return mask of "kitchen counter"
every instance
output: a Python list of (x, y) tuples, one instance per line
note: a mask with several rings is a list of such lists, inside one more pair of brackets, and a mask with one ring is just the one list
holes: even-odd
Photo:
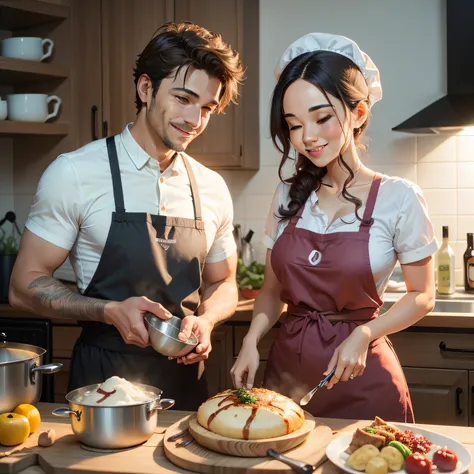
[[(460, 313), (436, 312), (431, 312), (413, 326), (429, 328), (431, 327), (444, 328), (474, 328), (474, 312)], [(241, 298), (236, 309), (235, 315), (224, 324), (230, 325), (246, 325), (251, 322), (255, 299), (243, 299)], [(14, 308), (8, 304), (0, 304), (0, 318), (5, 317), (33, 318), (38, 317), (27, 311)], [(441, 297), (437, 296), (436, 301), (451, 301), (455, 300), (474, 301), (474, 294), (468, 294), (463, 292), (459, 292), (449, 297)], [(392, 303), (398, 300), (405, 293), (387, 293), (383, 296), (386, 303)], [(75, 320), (67, 319), (55, 319), (53, 323), (64, 325), (76, 325)], [(285, 309), (281, 316), (284, 318), (286, 314)]]
[[(431, 312), (426, 316), (415, 324), (414, 327), (421, 327), (430, 328), (434, 327), (441, 328), (474, 328), (474, 312), (458, 313), (453, 314), (445, 312)], [(227, 322), (230, 324), (238, 323), (242, 324), (250, 322), (252, 318), (253, 308), (255, 300), (240, 300), (235, 315)], [(463, 292), (459, 292), (449, 297), (441, 297), (437, 296), (436, 301), (451, 301), (455, 300), (474, 301), (474, 294), (468, 294)], [(393, 303), (403, 296), (404, 293), (390, 293), (388, 292), (384, 294), (384, 302), (389, 303)], [(282, 313), (282, 318), (284, 318), (286, 313)]]
[[(95, 453), (82, 449), (79, 443), (72, 433), (68, 419), (60, 419), (51, 415), (51, 411), (60, 405), (38, 403), (38, 407), (42, 416), (42, 423), (33, 438), (40, 432), (52, 428), (56, 429), (57, 439), (53, 447), (43, 448), (33, 447), (20, 449), (16, 454), (0, 458), (0, 474), (6, 473), (13, 474), (38, 474), (51, 473), (58, 474), (62, 473), (87, 474), (104, 472), (111, 473), (142, 474), (167, 473), (175, 472), (184, 473), (190, 472), (175, 466), (167, 460), (163, 448), (163, 441), (165, 429), (189, 414), (189, 412), (171, 410), (159, 413), (159, 423), (154, 435), (143, 445), (139, 447), (114, 453)], [(474, 456), (474, 428), (451, 426), (419, 425), (451, 437), (464, 444), (470, 453)], [(322, 418), (318, 420), (329, 426), (333, 432), (333, 436), (343, 433), (354, 431), (357, 426), (362, 426), (364, 422), (352, 420)], [(315, 474), (338, 474), (342, 472), (329, 461), (324, 459), (321, 465), (316, 469)], [(0, 448), (0, 453), (5, 452), (8, 448)], [(474, 473), (472, 466), (468, 473)]]

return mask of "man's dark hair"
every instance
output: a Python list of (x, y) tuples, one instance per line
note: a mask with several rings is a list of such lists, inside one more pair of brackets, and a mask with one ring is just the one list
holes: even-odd
[[(236, 103), (238, 94), (238, 86), (243, 77), (244, 69), (237, 52), (224, 42), (221, 35), (212, 32), (193, 23), (185, 22), (180, 24), (168, 23), (159, 28), (149, 43), (138, 57), (134, 71), (135, 87), (140, 77), (145, 74), (150, 77), (153, 87), (153, 98), (155, 97), (162, 80), (172, 76), (177, 76), (183, 67), (187, 69), (191, 68), (205, 71), (209, 76), (220, 80), (222, 84), (220, 99), (216, 112), (221, 113), (230, 102)], [(142, 109), (142, 102), (136, 91), (136, 100), (137, 114)]]

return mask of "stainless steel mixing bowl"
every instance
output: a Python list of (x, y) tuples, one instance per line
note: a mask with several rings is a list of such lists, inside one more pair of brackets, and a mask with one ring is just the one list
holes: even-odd
[(146, 313), (144, 319), (149, 332), (150, 342), (151, 346), (160, 354), (167, 356), (181, 357), (191, 352), (198, 344), (198, 338), (192, 333), (190, 338), (186, 341), (181, 341), (178, 337), (182, 322), (181, 318), (174, 316), (168, 320), (163, 320), (150, 313)]

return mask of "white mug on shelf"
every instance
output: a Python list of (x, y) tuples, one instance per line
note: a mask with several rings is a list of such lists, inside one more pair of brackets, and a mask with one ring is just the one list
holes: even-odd
[[(6, 57), (22, 59), (27, 60), (42, 61), (46, 58), (50, 57), (53, 51), (54, 44), (53, 40), (34, 37), (14, 37), (5, 39), (2, 42), (2, 55)], [(47, 45), (46, 53), (44, 51), (44, 46)]]
[(5, 120), (7, 117), (7, 101), (5, 100), (1, 100), (0, 98), (0, 120)]
[[(61, 103), (61, 99), (55, 95), (49, 96), (46, 94), (7, 94), (8, 114), (8, 119), (16, 121), (39, 122), (43, 123), (58, 115), (59, 110)], [(55, 101), (53, 112), (48, 113), (48, 107), (49, 103)]]

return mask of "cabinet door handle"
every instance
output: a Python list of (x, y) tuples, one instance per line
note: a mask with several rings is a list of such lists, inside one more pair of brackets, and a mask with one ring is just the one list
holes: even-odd
[(105, 138), (108, 136), (108, 123), (107, 121), (103, 121), (102, 128), (102, 137)]
[(461, 407), (461, 394), (463, 393), (463, 389), (460, 387), (459, 386), (456, 390), (456, 406), (457, 414), (460, 415), (461, 415), (463, 411)]
[(440, 350), (446, 352), (463, 353), (467, 353), (474, 354), (474, 349), (453, 348), (448, 348), (444, 342), (442, 340), (439, 345)]
[(94, 141), (98, 139), (97, 130), (97, 113), (98, 109), (97, 106), (93, 105), (91, 109), (91, 131), (92, 141)]

